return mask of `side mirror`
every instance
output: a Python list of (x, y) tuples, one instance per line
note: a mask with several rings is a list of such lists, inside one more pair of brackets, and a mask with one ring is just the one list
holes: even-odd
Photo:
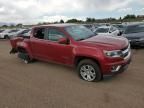
[(58, 41), (59, 44), (68, 44), (69, 42), (67, 38), (60, 38)]

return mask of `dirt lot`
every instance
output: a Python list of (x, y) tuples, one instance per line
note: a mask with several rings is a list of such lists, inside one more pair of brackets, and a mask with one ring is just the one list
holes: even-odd
[(38, 61), (34, 63), (26, 65), (14, 55), (9, 55), (10, 46), (9, 42), (0, 40), (0, 45), (0, 108), (144, 108), (144, 50), (133, 50), (133, 60), (127, 71), (114, 77), (109, 79), (105, 79), (104, 81), (97, 83), (90, 83), (79, 79), (79, 78), (74, 70), (68, 67), (63, 66), (50, 63), (47, 63)]

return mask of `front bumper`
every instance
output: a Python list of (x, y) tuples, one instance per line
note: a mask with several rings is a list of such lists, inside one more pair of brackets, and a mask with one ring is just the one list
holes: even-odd
[(103, 64), (103, 75), (114, 75), (122, 72), (128, 68), (128, 66), (131, 62), (131, 50), (128, 55), (122, 60), (117, 60), (110, 62), (106, 62), (108, 63)]
[(105, 76), (109, 75), (107, 76), (111, 75), (110, 76), (118, 74), (124, 72), (128, 67), (131, 61), (131, 59), (128, 60), (128, 61), (124, 63), (125, 62), (119, 63), (113, 63), (112, 65), (108, 65), (104, 68), (108, 71), (106, 71), (102, 74)]

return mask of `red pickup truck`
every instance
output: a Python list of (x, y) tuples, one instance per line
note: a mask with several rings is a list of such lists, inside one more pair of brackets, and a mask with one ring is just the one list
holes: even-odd
[(131, 58), (131, 54), (130, 45), (127, 39), (122, 37), (103, 36), (95, 34), (84, 26), (75, 24), (52, 24), (50, 25), (46, 25), (33, 27), (29, 38), (16, 37), (10, 40), (12, 47), (12, 49), (10, 53), (17, 53), (19, 58), (23, 59), (25, 63), (28, 63), (35, 59), (38, 60), (47, 61), (51, 61), (57, 63), (63, 64), (76, 67), (79, 76), (84, 80), (92, 82), (93, 81), (99, 81), (106, 75), (112, 75), (123, 71), (127, 68), (129, 63), (130, 63)]

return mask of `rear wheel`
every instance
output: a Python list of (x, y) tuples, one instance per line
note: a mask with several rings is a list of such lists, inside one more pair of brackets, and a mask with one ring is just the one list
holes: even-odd
[(99, 67), (97, 63), (92, 60), (88, 59), (87, 59), (80, 61), (80, 62), (77, 67), (77, 70), (79, 74), (80, 78), (86, 81), (92, 82), (96, 81), (96, 82), (101, 80), (102, 79), (102, 75)]
[(6, 35), (5, 34), (4, 39), (9, 39), (9, 37), (10, 36)]
[(32, 61), (29, 56), (28, 53), (24, 52), (19, 52), (18, 55), (19, 58), (22, 59), (25, 64), (27, 64), (31, 62)]

